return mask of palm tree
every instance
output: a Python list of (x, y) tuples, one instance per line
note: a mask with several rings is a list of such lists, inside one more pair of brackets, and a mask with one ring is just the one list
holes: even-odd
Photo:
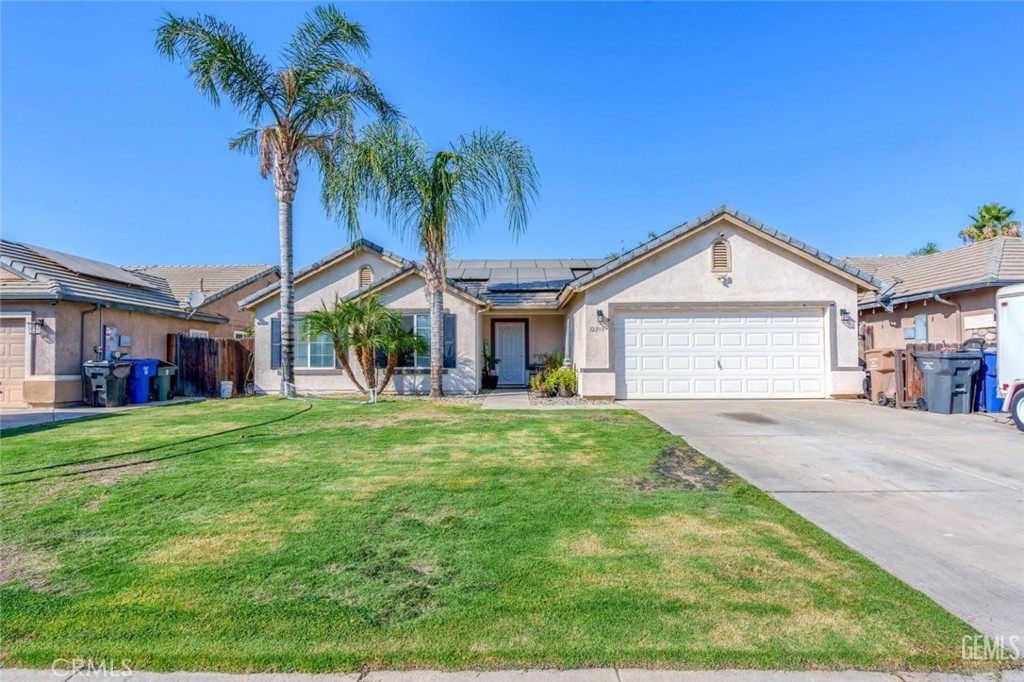
[(350, 151), (335, 169), (325, 192), (325, 199), (354, 235), (359, 233), (358, 208), (364, 201), (404, 236), (415, 238), (424, 253), (423, 271), (430, 302), (430, 396), (442, 397), (443, 329), (443, 292), (446, 279), (446, 263), (453, 237), (471, 231), (490, 209), (503, 203), (509, 228), (515, 236), (525, 229), (530, 205), (537, 193), (537, 172), (528, 147), (504, 133), (484, 130), (461, 136), (447, 149), (432, 152), (413, 130), (405, 126), (378, 122), (365, 127)]
[(230, 148), (259, 156), (261, 177), (272, 176), (277, 200), (281, 272), (280, 289), (282, 394), (294, 395), (294, 292), (293, 288), (292, 211), (301, 165), (313, 165), (326, 181), (342, 157), (346, 143), (352, 139), (356, 114), (365, 110), (387, 119), (398, 115), (365, 71), (349, 62), (353, 56), (364, 57), (370, 52), (363, 26), (350, 21), (333, 6), (317, 6), (306, 16), (283, 51), (284, 64), (276, 70), (266, 58), (256, 53), (250, 41), (232, 25), (207, 15), (189, 19), (167, 13), (157, 29), (156, 48), (165, 57), (185, 63), (197, 89), (217, 107), (225, 97), (249, 124), (229, 144)]
[[(365, 393), (375, 389), (379, 392), (386, 388), (392, 377), (401, 355), (405, 353), (426, 351), (426, 342), (418, 335), (404, 328), (401, 315), (385, 306), (377, 294), (369, 294), (359, 299), (351, 301), (336, 301), (333, 307), (329, 308), (323, 302), (321, 309), (307, 314), (303, 321), (301, 332), (303, 338), (314, 339), (321, 335), (327, 335), (331, 340), (336, 356), (349, 379), (358, 390)], [(349, 355), (353, 353), (364, 380), (365, 386), (358, 379), (353, 370)], [(384, 364), (385, 373), (378, 386), (376, 369), (380, 364)], [(378, 357), (384, 355), (385, 363), (378, 363)]]
[(941, 250), (937, 243), (933, 242), (927, 242), (925, 245), (910, 252), (908, 255), (913, 256), (932, 255), (940, 252)]
[(976, 215), (967, 216), (972, 222), (961, 231), (959, 235), (965, 243), (985, 240), (1000, 236), (1021, 237), (1021, 223), (1014, 219), (1015, 210), (997, 203), (990, 203), (978, 207)]

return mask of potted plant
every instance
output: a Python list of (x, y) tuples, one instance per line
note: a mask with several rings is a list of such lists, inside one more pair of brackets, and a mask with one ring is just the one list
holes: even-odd
[(500, 364), (501, 360), (491, 353), (485, 344), (482, 355), (483, 363), (482, 388), (486, 390), (493, 390), (497, 388), (498, 382), (498, 376), (496, 373), (497, 366)]
[(554, 389), (559, 397), (568, 398), (576, 394), (577, 388), (577, 376), (575, 370), (570, 367), (562, 367), (549, 373), (546, 382), (550, 388)]

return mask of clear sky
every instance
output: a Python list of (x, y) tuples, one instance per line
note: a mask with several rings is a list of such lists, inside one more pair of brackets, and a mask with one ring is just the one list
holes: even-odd
[[(366, 68), (433, 146), (480, 126), (507, 130), (531, 146), (540, 172), (542, 189), (526, 235), (513, 243), (498, 213), (455, 247), (455, 257), (598, 257), (725, 203), (835, 255), (901, 253), (933, 240), (948, 249), (978, 203), (997, 201), (1024, 210), (1024, 4), (942, 3), (630, 4), (582, 3), (344, 3), (340, 8), (367, 28), (374, 49)], [(225, 140), (244, 125), (230, 108), (215, 109), (193, 89), (182, 66), (164, 61), (153, 49), (154, 29), (164, 8), (187, 16), (203, 11), (234, 23), (273, 57), (310, 5), (295, 3), (2, 3), (1, 228), (4, 236), (118, 263), (277, 263), (277, 216), (272, 184), (259, 178), (256, 160), (228, 151)], [(343, 245), (348, 235), (327, 219), (318, 202), (318, 179), (309, 171), (301, 179), (295, 215), (296, 264), (304, 265)], [(411, 257), (417, 253), (376, 220), (365, 221), (364, 236)]]

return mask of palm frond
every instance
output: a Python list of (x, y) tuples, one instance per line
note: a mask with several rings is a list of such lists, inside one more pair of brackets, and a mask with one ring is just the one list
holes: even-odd
[(333, 5), (314, 7), (293, 35), (285, 51), (285, 58), (301, 72), (315, 72), (330, 64), (347, 63), (353, 55), (364, 57), (369, 55), (369, 43), (366, 33), (360, 24), (349, 21), (345, 15)]
[(280, 122), (280, 113), (277, 103), (278, 94), (273, 69), (267, 60), (256, 53), (247, 38), (231, 25), (208, 15), (189, 19), (178, 17), (168, 12), (157, 28), (156, 46), (158, 51), (169, 59), (185, 63), (196, 87), (216, 105), (220, 104), (222, 94), (254, 125), (258, 124), (265, 108)]

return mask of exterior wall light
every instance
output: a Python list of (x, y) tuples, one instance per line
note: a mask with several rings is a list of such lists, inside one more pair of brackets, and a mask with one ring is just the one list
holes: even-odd
[(32, 335), (40, 335), (44, 329), (44, 321), (41, 319), (32, 319), (28, 326), (29, 328), (29, 333)]
[(607, 322), (607, 317), (602, 309), (597, 309), (597, 318), (599, 323), (603, 325)]
[(852, 315), (848, 309), (841, 309), (840, 314), (842, 322), (848, 324), (853, 322)]

